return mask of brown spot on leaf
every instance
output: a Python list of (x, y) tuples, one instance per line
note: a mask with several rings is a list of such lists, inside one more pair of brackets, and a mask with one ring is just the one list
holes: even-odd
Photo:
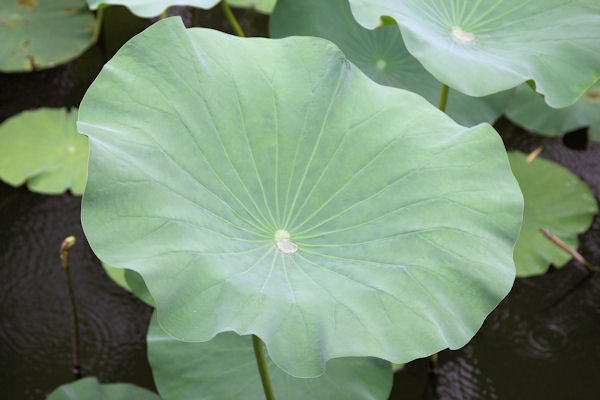
[(22, 45), (24, 47), (26, 47), (30, 45), (31, 44), (31, 40), (27, 40), (23, 42)]
[(68, 7), (64, 9), (65, 13), (73, 13), (79, 10), (82, 7), (78, 7), (74, 6), (75, 7)]
[(22, 8), (25, 8), (31, 10), (37, 7), (37, 3), (33, 0), (18, 0), (18, 6)]
[(41, 67), (41, 65), (37, 63), (34, 56), (27, 56), (27, 59), (29, 64), (30, 70), (34, 71), (40, 69)]
[(587, 91), (586, 91), (583, 96), (591, 100), (600, 100), (600, 89), (591, 89)]

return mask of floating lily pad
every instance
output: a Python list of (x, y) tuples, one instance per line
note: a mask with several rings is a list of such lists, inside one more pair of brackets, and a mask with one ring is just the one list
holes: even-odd
[(233, 330), (240, 334), (255, 334), (265, 341), (271, 358), (280, 368), (294, 376), (311, 377), (321, 375), (328, 359), (349, 356), (372, 356), (400, 363), (468, 343), (486, 316), (508, 292), (514, 279), (513, 248), (520, 226), (523, 201), (498, 134), (486, 123), (470, 129), (460, 126), (421, 97), (406, 91), (376, 84), (351, 64), (336, 46), (320, 38), (294, 37), (278, 40), (259, 38), (244, 39), (201, 28), (186, 30), (179, 18), (160, 20), (126, 44), (104, 68), (82, 101), (78, 128), (90, 137), (90, 176), (83, 202), (82, 221), (94, 253), (110, 265), (139, 271), (157, 304), (160, 325), (169, 335), (185, 341), (207, 341), (219, 332)]
[(88, 154), (88, 140), (77, 133), (76, 124), (78, 110), (54, 109), (42, 108), (34, 111), (26, 111), (10, 118), (0, 125), (0, 179), (11, 185), (16, 186), (26, 183), (30, 191), (47, 194), (58, 194), (70, 189), (74, 195), (82, 195), (86, 182)]
[(67, 384), (61, 386), (51, 393), (47, 400), (141, 400), (160, 400), (159, 396), (150, 391), (131, 384), (123, 383), (100, 384), (97, 379), (93, 377), (89, 377)]
[[(232, 332), (221, 333), (211, 340), (203, 343), (192, 343), (179, 341), (167, 335), (159, 326), (155, 315), (151, 321), (147, 338), (149, 358), (157, 388), (163, 400), (194, 400), (227, 399), (264, 400), (265, 396), (263, 391), (250, 336), (240, 336)], [(275, 394), (278, 399), (293, 400), (309, 399), (314, 400), (384, 400), (388, 398), (392, 384), (392, 369), (389, 362), (372, 358), (345, 358), (329, 360), (325, 374), (317, 378), (294, 378), (280, 369), (267, 357), (267, 363)]]
[(598, 82), (588, 90), (571, 106), (560, 109), (553, 109), (546, 105), (542, 96), (538, 95), (526, 85), (522, 85), (517, 89), (506, 110), (506, 115), (510, 120), (528, 130), (551, 136), (557, 136), (581, 128), (588, 127), (588, 135), (591, 140), (600, 141), (600, 82)]
[(484, 96), (514, 87), (528, 80), (534, 80), (538, 92), (545, 95), (546, 103), (556, 108), (569, 106), (600, 77), (600, 2), (596, 0), (455, 0), (350, 0), (352, 11), (359, 23), (371, 30), (377, 26), (382, 15), (391, 16), (397, 21), (408, 49), (437, 79), (466, 94), (474, 96)]
[[(372, 79), (381, 84), (409, 90), (421, 95), (436, 107), (439, 100), (441, 85), (407, 50), (397, 26), (388, 26), (374, 30), (369, 30), (358, 24), (352, 15), (347, 0), (304, 0), (300, 1), (290, 0), (280, 0), (270, 20), (270, 32), (272, 37), (281, 37), (297, 35), (322, 37), (335, 43), (353, 63)], [(471, 97), (450, 89), (447, 113), (461, 125), (472, 126), (482, 122), (494, 122), (502, 113), (510, 96), (511, 90), (482, 98)]]
[(551, 264), (560, 268), (572, 258), (549, 240), (540, 232), (540, 228), (546, 228), (572, 248), (577, 248), (578, 242), (577, 235), (587, 230), (592, 223), (594, 215), (598, 210), (596, 201), (586, 184), (565, 168), (556, 163), (537, 157), (531, 163), (527, 163), (525, 154), (518, 152), (510, 152), (509, 158), (513, 172), (519, 183), (523, 193), (525, 204), (523, 223), (520, 235), (515, 247), (514, 257), (518, 276), (524, 277), (545, 273)]
[(271, 14), (276, 4), (277, 0), (228, 0), (228, 2), (231, 6), (253, 8), (262, 13)]
[(0, 6), (0, 71), (7, 72), (13, 72), (47, 68), (72, 60), (85, 51), (92, 43), (92, 38), (95, 27), (95, 21), (93, 16), (88, 10), (83, 0), (3, 0)]
[(189, 6), (206, 9), (209, 9), (215, 6), (221, 0), (87, 0), (90, 9), (95, 10), (101, 5), (124, 5), (135, 15), (146, 18), (154, 17), (159, 15), (169, 7), (177, 5), (182, 6)]

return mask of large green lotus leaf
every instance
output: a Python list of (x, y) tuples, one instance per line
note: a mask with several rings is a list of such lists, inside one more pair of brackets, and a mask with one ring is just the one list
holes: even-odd
[(152, 392), (131, 384), (122, 383), (100, 384), (95, 377), (89, 377), (67, 384), (63, 385), (53, 391), (46, 400), (160, 400), (159, 396)]
[(600, 1), (595, 0), (355, 0), (350, 0), (352, 11), (359, 23), (371, 30), (378, 25), (380, 16), (391, 16), (397, 21), (408, 49), (437, 79), (466, 94), (474, 96), (483, 96), (514, 87), (528, 80), (534, 80), (538, 92), (545, 95), (546, 102), (553, 107), (565, 107), (571, 104), (600, 77)]
[(526, 129), (551, 136), (557, 136), (581, 128), (588, 127), (588, 135), (591, 140), (600, 141), (600, 81), (586, 91), (572, 106), (560, 109), (554, 109), (547, 106), (542, 97), (534, 92), (528, 85), (521, 85), (515, 92), (506, 110), (506, 115), (510, 120)]
[(76, 125), (77, 115), (77, 110), (55, 109), (41, 108), (34, 111), (26, 111), (10, 118), (0, 125), (0, 179), (13, 186), (17, 186), (26, 182), (29, 189), (35, 192), (49, 194), (57, 194), (69, 189), (76, 195), (82, 195), (86, 183), (88, 154), (88, 140), (77, 133)]
[[(272, 37), (282, 37), (294, 35), (317, 36), (330, 40), (340, 47), (348, 59), (375, 81), (381, 84), (409, 90), (421, 95), (436, 106), (439, 100), (441, 85), (406, 49), (400, 33), (396, 26), (389, 26), (374, 30), (368, 30), (357, 23), (350, 11), (348, 0), (305, 0), (301, 1), (291, 0), (280, 0), (270, 20), (270, 32)], [(450, 90), (446, 112), (461, 125), (471, 126), (484, 122), (493, 122), (500, 116), (512, 92), (507, 91), (483, 98), (470, 97), (454, 90)]]
[(270, 14), (273, 10), (277, 1), (278, 0), (228, 0), (228, 3), (233, 6), (242, 7), (252, 7), (258, 11), (266, 14)]
[(509, 158), (512, 170), (519, 183), (523, 193), (525, 204), (523, 224), (515, 249), (514, 257), (518, 277), (537, 275), (546, 272), (551, 264), (557, 267), (563, 266), (571, 257), (549, 240), (540, 232), (540, 228), (546, 228), (572, 248), (577, 248), (578, 242), (577, 235), (588, 229), (597, 210), (596, 201), (586, 184), (569, 171), (558, 164), (538, 157), (528, 164), (525, 153), (511, 152)]
[(95, 24), (94, 18), (87, 8), (84, 0), (0, 0), (0, 71), (7, 72), (25, 71), (51, 67), (75, 58), (91, 45)]
[(124, 5), (135, 15), (146, 18), (154, 17), (159, 15), (169, 7), (177, 5), (197, 7), (198, 8), (209, 9), (215, 6), (221, 0), (87, 0), (90, 9), (95, 10), (101, 5)]
[(471, 129), (462, 127), (414, 93), (374, 83), (348, 61), (337, 47), (321, 38), (244, 39), (200, 28), (186, 30), (178, 18), (158, 22), (126, 44), (104, 68), (85, 96), (80, 110), (79, 131), (90, 136), (90, 177), (83, 202), (82, 221), (92, 248), (105, 263), (139, 272), (157, 304), (159, 323), (169, 335), (187, 341), (207, 341), (222, 330), (257, 335), (264, 340), (274, 363), (294, 376), (313, 377), (321, 374), (328, 359), (347, 356), (372, 356), (400, 363), (450, 347), (464, 346), (511, 286), (515, 275), (511, 252), (520, 227), (522, 198), (498, 134), (486, 123)]
[[(221, 333), (208, 342), (200, 343), (182, 342), (167, 335), (159, 326), (154, 315), (150, 325), (147, 339), (149, 360), (156, 385), (163, 400), (204, 400), (229, 399), (264, 400), (265, 396), (263, 391), (250, 336), (240, 336), (232, 332)], [(383, 400), (388, 398), (392, 384), (392, 370), (389, 362), (373, 358), (341, 358), (328, 361), (325, 374), (317, 378), (294, 378), (280, 369), (267, 357), (268, 368), (276, 397), (283, 400), (337, 400)]]

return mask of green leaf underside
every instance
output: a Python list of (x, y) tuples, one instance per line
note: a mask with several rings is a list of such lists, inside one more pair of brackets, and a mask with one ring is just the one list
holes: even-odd
[(277, 0), (228, 0), (228, 3), (232, 6), (240, 7), (253, 8), (259, 12), (267, 14), (271, 14), (276, 4)]
[(27, 185), (30, 191), (47, 194), (58, 194), (70, 189), (74, 195), (81, 195), (84, 190), (87, 174), (88, 148), (88, 139), (78, 134), (76, 128), (77, 110), (55, 109), (42, 108), (34, 111), (26, 111), (8, 119), (0, 127), (0, 179), (11, 185), (16, 186), (20, 185), (27, 181)]
[(523, 193), (525, 204), (523, 224), (515, 249), (514, 258), (518, 276), (523, 277), (545, 273), (551, 264), (557, 267), (561, 267), (570, 260), (571, 256), (554, 244), (540, 232), (540, 228), (546, 228), (572, 248), (577, 249), (578, 245), (577, 235), (587, 230), (592, 223), (594, 215), (598, 210), (596, 201), (586, 184), (569, 171), (556, 163), (537, 157), (531, 163), (527, 163), (525, 154), (518, 152), (510, 152), (509, 158), (513, 172), (519, 183)]
[(85, 5), (85, 0), (3, 0), (0, 6), (0, 71), (7, 72), (28, 71), (34, 69), (48, 68), (68, 61), (80, 55), (92, 42), (92, 37), (95, 26), (94, 18)]
[(113, 267), (108, 265), (109, 264), (101, 263), (110, 278), (121, 287), (133, 293), (141, 300), (150, 306), (155, 308), (155, 303), (142, 277), (136, 272), (131, 270)]
[[(254, 354), (250, 336), (240, 336), (231, 332), (221, 333), (208, 342), (192, 343), (179, 341), (167, 335), (159, 326), (154, 315), (151, 321), (147, 338), (148, 348), (148, 357), (159, 393), (164, 400), (194, 400), (227, 399), (261, 400), (265, 398)], [(317, 378), (294, 378), (280, 369), (267, 357), (268, 368), (275, 394), (279, 400), (302, 400), (306, 399), (321, 400), (367, 400), (387, 399), (392, 385), (392, 370), (389, 362), (373, 358), (347, 358), (335, 359), (328, 362), (325, 374)]]
[(600, 81), (587, 90), (572, 106), (560, 109), (554, 109), (546, 105), (542, 96), (534, 92), (527, 85), (522, 85), (517, 89), (508, 106), (506, 112), (507, 117), (513, 122), (528, 130), (551, 136), (558, 136), (577, 129), (587, 127), (589, 140), (600, 141)]
[(600, 3), (596, 0), (451, 0), (350, 0), (353, 14), (361, 25), (371, 29), (377, 26), (380, 15), (392, 16), (398, 23), (408, 50), (418, 59), (431, 74), (454, 89), (473, 96), (484, 96), (514, 87), (530, 79), (534, 80), (538, 92), (544, 94), (547, 104), (556, 108), (569, 106), (600, 77)]
[(522, 198), (499, 137), (488, 124), (469, 129), (458, 125), (419, 96), (403, 90), (377, 85), (349, 63), (334, 45), (319, 38), (243, 39), (206, 29), (185, 29), (180, 20), (172, 18), (156, 23), (125, 45), (103, 70), (82, 101), (78, 130), (91, 138), (90, 178), (83, 202), (82, 222), (93, 250), (105, 263), (140, 272), (157, 304), (159, 324), (170, 336), (189, 341), (207, 341), (222, 330), (256, 334), (266, 343), (272, 361), (293, 376), (320, 376), (328, 359), (349, 356), (372, 356), (400, 363), (465, 344), (511, 286), (515, 275), (511, 252), (520, 227)]
[[(431, 103), (437, 106), (440, 94), (441, 84), (407, 51), (397, 26), (389, 26), (370, 31), (358, 24), (352, 15), (347, 0), (305, 0), (301, 1), (289, 0), (280, 0), (270, 20), (270, 37), (282, 37), (296, 35), (321, 37), (335, 43), (351, 61), (373, 80), (381, 84), (406, 89), (424, 96)], [(483, 98), (475, 98), (451, 89), (446, 112), (460, 125), (473, 126), (481, 122), (494, 122), (501, 114), (512, 92), (507, 91)]]
[(129, 291), (132, 291), (127, 282), (125, 276), (126, 269), (112, 267), (107, 264), (103, 263), (102, 262), (102, 266), (107, 274), (116, 284), (125, 289)]
[(220, 0), (87, 0), (90, 9), (95, 10), (101, 5), (124, 5), (135, 15), (146, 18), (154, 17), (159, 15), (169, 7), (178, 5), (181, 6), (190, 6), (205, 9), (209, 9), (218, 4)]
[(160, 400), (159, 396), (150, 391), (131, 384), (121, 383), (100, 384), (96, 377), (87, 377), (61, 386), (53, 391), (46, 400), (138, 400)]

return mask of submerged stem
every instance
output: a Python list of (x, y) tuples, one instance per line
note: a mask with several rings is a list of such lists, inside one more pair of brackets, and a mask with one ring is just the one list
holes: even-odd
[(254, 335), (252, 335), (252, 340), (255, 356), (257, 363), (265, 396), (266, 400), (275, 400), (275, 397), (271, 381), (269, 374), (266, 360), (261, 339)]
[(448, 98), (449, 88), (446, 84), (442, 84), (440, 94), (438, 105), (438, 109), (439, 109), (444, 112), (445, 112)]
[(241, 37), (245, 37), (245, 35), (235, 16), (232, 11), (227, 2), (227, 0), (221, 0), (221, 2), (223, 9), (224, 13), (236, 34), (237, 35)]
[(68, 259), (68, 254), (69, 250), (75, 243), (75, 236), (70, 236), (65, 238), (60, 249), (60, 256), (61, 262), (65, 276), (68, 290), (71, 308), (72, 326), (72, 338), (73, 360), (73, 369), (72, 371), (76, 379), (80, 379), (82, 376), (79, 353), (79, 338), (78, 319), (75, 298), (71, 278)]
[(556, 245), (573, 257), (577, 261), (581, 264), (585, 266), (590, 272), (600, 272), (600, 269), (594, 266), (588, 261), (579, 253), (575, 250), (570, 247), (565, 243), (551, 233), (546, 229), (540, 227), (540, 231), (550, 240)]

